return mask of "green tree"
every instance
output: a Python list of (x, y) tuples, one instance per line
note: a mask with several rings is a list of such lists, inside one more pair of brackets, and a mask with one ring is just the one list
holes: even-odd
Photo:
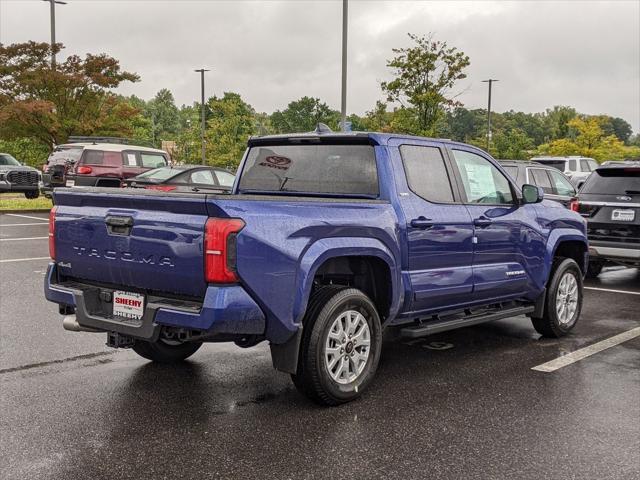
[(412, 134), (433, 135), (438, 121), (446, 110), (460, 105), (452, 91), (456, 83), (466, 77), (464, 70), (470, 64), (469, 57), (454, 47), (449, 47), (446, 42), (434, 40), (432, 35), (422, 36), (409, 34), (409, 38), (416, 44), (412, 47), (404, 48), (395, 48), (391, 51), (397, 55), (386, 63), (392, 71), (394, 79), (380, 84), (389, 102), (398, 102), (401, 106), (396, 124), (404, 129), (410, 129)]
[(568, 123), (578, 115), (574, 108), (566, 106), (555, 106), (552, 108), (546, 110), (544, 118), (545, 128), (545, 141), (549, 141), (562, 138), (566, 138), (569, 134), (569, 128)]
[(271, 116), (271, 125), (276, 133), (284, 133), (307, 132), (315, 130), (318, 123), (324, 123), (334, 130), (338, 129), (338, 123), (340, 119), (340, 113), (332, 109), (318, 98), (314, 98), (305, 96), (295, 101), (290, 102), (284, 110), (274, 112)]
[[(46, 43), (27, 42), (5, 46), (0, 43), (0, 136), (7, 139), (18, 138), (33, 138), (49, 149), (53, 143), (63, 143), (71, 135), (89, 135), (93, 134), (127, 136), (132, 133), (132, 120), (138, 113), (135, 108), (124, 102), (110, 91), (126, 81), (138, 81), (138, 75), (121, 70), (118, 60), (103, 54), (96, 55), (88, 54), (83, 58), (73, 54), (52, 70), (50, 64), (51, 47)], [(62, 45), (58, 44), (53, 48), (56, 52), (62, 50)]]
[(173, 140), (180, 130), (181, 124), (180, 112), (175, 104), (174, 98), (171, 92), (167, 89), (163, 88), (147, 103), (144, 112), (146, 117), (150, 118), (152, 126), (152, 139), (156, 145), (162, 140)]
[(522, 130), (517, 127), (506, 132), (499, 132), (493, 137), (492, 148), (491, 152), (496, 158), (503, 159), (524, 160), (530, 158), (530, 154), (534, 148), (534, 141)]
[(207, 102), (211, 112), (211, 117), (207, 124), (206, 136), (207, 148), (207, 164), (235, 169), (238, 165), (246, 148), (248, 138), (256, 132), (256, 122), (255, 111), (248, 103), (244, 102), (239, 94), (230, 92), (225, 92), (222, 98), (213, 97)]
[(36, 168), (40, 168), (45, 162), (49, 153), (49, 148), (31, 138), (17, 138), (10, 140), (6, 140), (0, 139), (0, 152), (9, 153), (21, 162)]

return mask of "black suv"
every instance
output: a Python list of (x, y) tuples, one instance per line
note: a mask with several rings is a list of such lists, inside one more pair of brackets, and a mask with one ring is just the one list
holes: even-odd
[(545, 199), (549, 199), (557, 201), (569, 208), (571, 201), (577, 193), (575, 188), (567, 177), (562, 172), (555, 168), (531, 161), (507, 160), (499, 160), (502, 166), (515, 181), (520, 188), (525, 184), (534, 184), (543, 189), (545, 193)]
[(640, 161), (604, 162), (589, 176), (579, 193), (577, 199), (572, 202), (571, 209), (580, 213), (588, 222), (588, 232), (590, 261), (588, 275), (594, 277), (598, 275), (605, 264), (609, 262), (634, 267), (640, 266)]

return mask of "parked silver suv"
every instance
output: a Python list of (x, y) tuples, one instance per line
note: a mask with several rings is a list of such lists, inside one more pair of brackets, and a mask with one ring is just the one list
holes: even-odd
[(598, 163), (592, 158), (579, 156), (557, 157), (548, 157), (542, 156), (533, 158), (530, 160), (536, 162), (553, 167), (563, 172), (570, 180), (573, 185), (579, 190), (591, 173), (598, 167)]

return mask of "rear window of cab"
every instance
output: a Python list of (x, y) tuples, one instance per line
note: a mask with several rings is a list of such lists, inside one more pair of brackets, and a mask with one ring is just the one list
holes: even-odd
[(373, 197), (377, 197), (379, 192), (378, 177), (374, 148), (370, 145), (356, 145), (306, 144), (304, 145), (283, 145), (253, 146), (248, 153), (239, 184), (239, 192), (244, 193), (289, 192), (305, 194), (330, 194)]

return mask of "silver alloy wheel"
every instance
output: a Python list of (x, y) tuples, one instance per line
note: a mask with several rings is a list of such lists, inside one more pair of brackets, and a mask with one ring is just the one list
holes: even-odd
[(556, 311), (559, 322), (562, 326), (567, 326), (571, 324), (578, 305), (578, 283), (574, 274), (570, 272), (566, 272), (562, 277), (559, 283), (556, 298)]
[(340, 384), (348, 384), (356, 380), (365, 368), (370, 352), (370, 330), (367, 320), (359, 311), (349, 310), (339, 314), (331, 326), (325, 344), (324, 358), (327, 370), (332, 379)]

